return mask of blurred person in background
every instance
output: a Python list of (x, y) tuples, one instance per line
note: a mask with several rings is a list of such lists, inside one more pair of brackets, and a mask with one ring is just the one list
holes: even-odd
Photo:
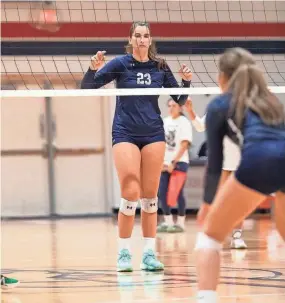
[[(162, 208), (164, 220), (157, 228), (157, 232), (183, 232), (185, 229), (185, 219), (186, 205), (183, 191), (187, 176), (187, 172), (189, 165), (189, 151), (192, 141), (192, 126), (189, 120), (182, 114), (182, 107), (171, 98), (168, 102), (168, 109), (169, 115), (163, 120), (166, 139), (166, 150), (165, 152), (163, 169), (161, 174), (158, 197)], [(171, 213), (171, 207), (175, 207), (177, 203), (178, 211), (177, 221), (174, 223), (173, 215)]]

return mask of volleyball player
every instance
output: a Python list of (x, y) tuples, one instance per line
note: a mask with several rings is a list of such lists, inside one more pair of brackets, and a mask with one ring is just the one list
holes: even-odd
[[(220, 181), (220, 187), (224, 184), (232, 172), (236, 171), (240, 161), (240, 151), (237, 145), (232, 142), (229, 137), (225, 136), (223, 143), (223, 156), (224, 154), (223, 168)], [(192, 106), (192, 102), (189, 97), (185, 104), (185, 108), (191, 120), (193, 125), (198, 132), (202, 132), (205, 131), (205, 122), (206, 114), (201, 119), (194, 111)], [(236, 226), (232, 232), (231, 248), (236, 249), (243, 249), (248, 248), (242, 236), (242, 229), (243, 221)], [(211, 201), (208, 200), (208, 203), (203, 201), (198, 213), (197, 218), (198, 223), (202, 225), (209, 210)]]
[[(208, 161), (205, 190), (205, 203), (215, 198), (203, 225), (203, 232), (198, 234), (196, 245), (197, 257), (198, 292), (197, 303), (217, 303), (216, 289), (218, 284), (220, 265), (220, 252), (222, 244), (228, 233), (260, 204), (269, 194), (276, 192), (275, 206), (276, 210), (275, 214), (276, 226), (285, 241), (285, 117), (284, 108), (277, 98), (269, 91), (265, 80), (252, 55), (246, 50), (239, 48), (234, 48), (226, 51), (221, 57), (219, 63), (219, 84), (223, 93), (212, 101), (207, 108), (206, 125), (208, 152)], [(235, 173), (230, 176), (222, 187), (216, 193), (221, 173), (223, 161), (223, 140), (226, 135), (232, 140), (239, 145), (242, 150), (240, 164)]]
[[(144, 241), (144, 250), (141, 265), (141, 269), (153, 271), (163, 270), (164, 266), (155, 256), (155, 242), (157, 222), (157, 211), (158, 207), (157, 194), (165, 150), (165, 137), (163, 123), (158, 105), (158, 96), (145, 96), (142, 91), (142, 96), (117, 96), (116, 108), (114, 117), (112, 133), (113, 152), (114, 160), (119, 179), (122, 196), (118, 218), (119, 232), (119, 250), (117, 266), (118, 271), (132, 271), (130, 247), (130, 240), (133, 228), (136, 209), (139, 200), (141, 204), (141, 218)], [(179, 87), (177, 82), (166, 62), (158, 57), (151, 36), (149, 24), (145, 22), (134, 22), (131, 27), (129, 37), (129, 42), (126, 55), (117, 57), (104, 65), (104, 52), (98, 52), (92, 58), (90, 68), (84, 76), (81, 86), (84, 89), (96, 89), (116, 79), (116, 87), (133, 89), (146, 88)], [(183, 65), (179, 71), (183, 87), (189, 87), (192, 75), (188, 67)], [(184, 104), (188, 95), (171, 96), (178, 104)]]

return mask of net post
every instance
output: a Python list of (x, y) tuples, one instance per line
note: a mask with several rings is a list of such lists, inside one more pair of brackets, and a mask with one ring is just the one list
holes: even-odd
[[(45, 118), (46, 130), (46, 141), (45, 146), (46, 144), (47, 158), (48, 180), (49, 205), (50, 216), (52, 217), (56, 217), (56, 198), (55, 189), (56, 185), (55, 178), (55, 170), (54, 165), (55, 151), (55, 147), (53, 143), (54, 139), (53, 119), (52, 108), (52, 97), (45, 97), (45, 114), (46, 120)], [(49, 89), (50, 84), (47, 82), (45, 82), (44, 87), (44, 89)]]

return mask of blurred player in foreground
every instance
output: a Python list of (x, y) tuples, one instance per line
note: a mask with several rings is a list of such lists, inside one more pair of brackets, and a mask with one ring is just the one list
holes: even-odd
[[(267, 84), (251, 53), (241, 48), (234, 48), (226, 51), (221, 57), (219, 63), (219, 83), (222, 93), (211, 102), (207, 108), (206, 125), (208, 152), (208, 162), (205, 189), (205, 203), (215, 198), (203, 225), (203, 232), (199, 233), (196, 240), (198, 287), (197, 303), (217, 303), (216, 289), (218, 284), (220, 267), (220, 251), (226, 236), (270, 194), (276, 192), (275, 207), (275, 213), (276, 227), (285, 241), (285, 115), (283, 105), (268, 89)], [(238, 168), (235, 173), (230, 176), (222, 187), (216, 192), (220, 178), (223, 164), (223, 140), (226, 135), (241, 147), (241, 160)]]

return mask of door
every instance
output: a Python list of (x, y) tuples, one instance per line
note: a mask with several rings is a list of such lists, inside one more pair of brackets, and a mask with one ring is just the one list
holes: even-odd
[(45, 147), (45, 140), (42, 135), (41, 128), (42, 119), (45, 107), (45, 100), (41, 98), (2, 98), (1, 103), (1, 185), (1, 213), (2, 217), (44, 216), (49, 215), (49, 200), (47, 170), (48, 168)]
[(105, 152), (103, 114), (103, 108), (102, 106), (103, 98), (99, 97), (57, 97), (52, 99), (52, 108), (53, 114), (56, 120), (56, 135), (53, 142), (56, 151), (54, 161), (55, 187), (56, 214), (61, 215), (73, 215), (100, 214), (109, 212), (106, 194), (105, 173), (106, 166), (105, 159)]

